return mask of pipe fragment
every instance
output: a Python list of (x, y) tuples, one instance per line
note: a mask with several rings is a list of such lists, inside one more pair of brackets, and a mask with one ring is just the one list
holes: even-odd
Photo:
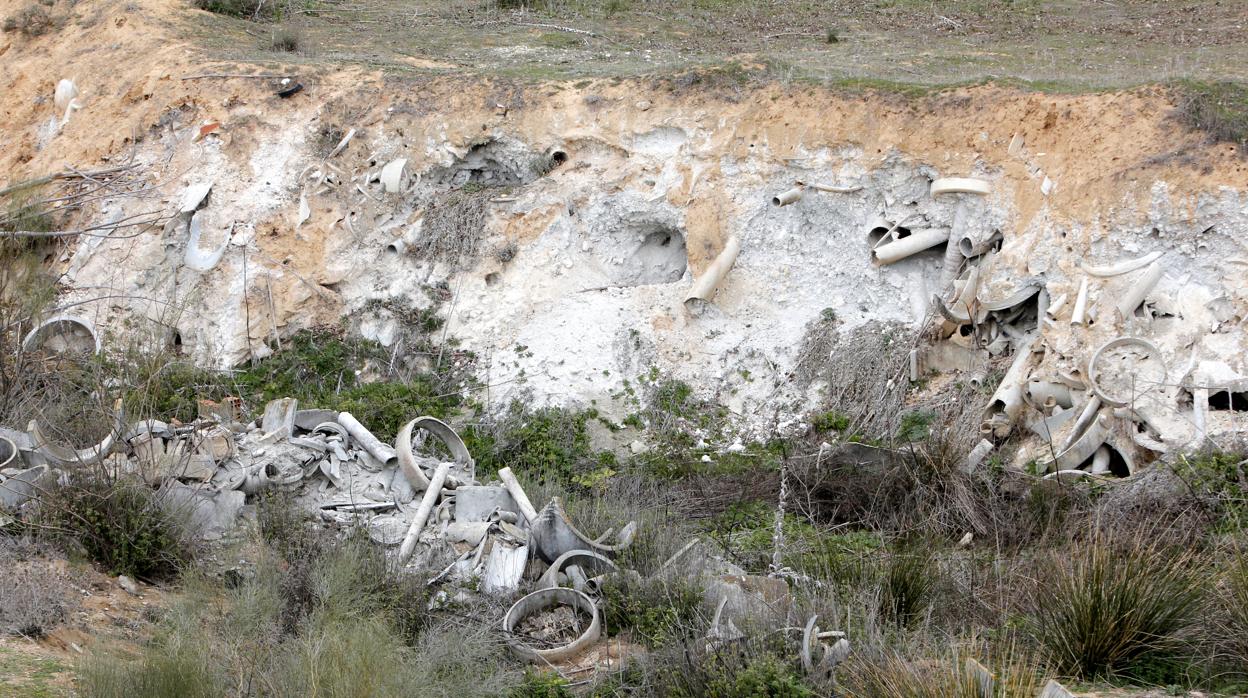
[(521, 514), (530, 525), (537, 519), (537, 513), (530, 500), (519, 483), (510, 467), (503, 467), (498, 472), (498, 477), (519, 508)]
[(394, 465), (397, 461), (397, 453), (393, 448), (383, 443), (348, 412), (343, 411), (338, 416), (337, 422), (346, 429), (354, 441), (385, 466)]
[(981, 426), (981, 433), (993, 434), (1000, 439), (1008, 436), (1023, 406), (1023, 389), (1031, 363), (1033, 347), (1038, 337), (1035, 332), (1025, 338), (1018, 346), (1015, 358), (985, 410)]
[(1126, 319), (1132, 316), (1137, 308), (1146, 300), (1147, 296), (1165, 273), (1159, 263), (1154, 262), (1147, 267), (1142, 275), (1121, 296), (1115, 307), (1122, 318)]
[(445, 481), (451, 465), (445, 462), (439, 464), (432, 477), (400, 548), (399, 558), (400, 562), (406, 562), (411, 556), (423, 530), (428, 518), (442, 491), (442, 486)]
[(691, 312), (697, 311), (705, 304), (710, 302), (717, 288), (734, 264), (741, 247), (740, 240), (737, 235), (731, 235), (726, 242), (724, 248), (703, 273), (693, 284), (684, 301), (685, 308)]
[[(1156, 345), (1142, 338), (1122, 336), (1109, 341), (1099, 347), (1094, 353), (1088, 364), (1088, 384), (1096, 394), (1105, 404), (1117, 407), (1125, 407), (1134, 399), (1166, 381), (1167, 372), (1161, 352)], [(1143, 385), (1141, 389), (1126, 398), (1120, 398), (1108, 395), (1099, 383), (1100, 372), (1098, 368), (1102, 355), (1107, 351), (1120, 347), (1132, 345), (1143, 348), (1148, 356), (1156, 357), (1162, 366), (1162, 375), (1152, 384)]]
[(35, 447), (35, 451), (54, 467), (62, 467), (74, 465), (97, 465), (112, 453), (125, 428), (122, 402), (119, 398), (114, 405), (114, 421), (112, 429), (99, 444), (76, 450), (74, 448), (54, 443), (44, 435), (37, 420), (32, 419), (27, 427)]
[(781, 193), (772, 198), (772, 204), (779, 207), (789, 205), (800, 200), (804, 193), (804, 187), (798, 186)]
[(471, 481), (474, 475), (475, 463), (463, 441), (451, 427), (440, 420), (430, 416), (422, 416), (410, 421), (402, 427), (396, 438), (394, 451), (400, 468), (408, 482), (418, 491), (428, 488), (431, 482), (417, 463), (411, 444), (412, 435), (416, 429), (422, 429), (431, 433), (441, 441), (451, 453), (455, 464), (465, 469), (464, 480)]
[(1092, 266), (1081, 260), (1078, 265), (1084, 272), (1094, 277), (1103, 278), (1113, 277), (1146, 267), (1161, 258), (1164, 253), (1160, 251), (1156, 251), (1141, 257), (1129, 260), (1124, 260), (1111, 265), (1099, 266)]
[(891, 264), (940, 244), (948, 242), (949, 238), (949, 230), (944, 228), (913, 230), (910, 235), (876, 247), (871, 253), (872, 263), (878, 266)]
[[(537, 590), (519, 599), (506, 613), (502, 626), (510, 649), (520, 659), (535, 663), (560, 661), (576, 654), (598, 640), (601, 630), (601, 616), (595, 603), (584, 593), (573, 589), (557, 587)], [(546, 649), (539, 649), (524, 641), (524, 637), (517, 633), (517, 627), (524, 618), (554, 606), (567, 605), (579, 609), (591, 617), (591, 621), (582, 634), (572, 641), (564, 645)]]
[(1072, 325), (1085, 325), (1088, 296), (1088, 278), (1084, 277), (1081, 281), (1079, 289), (1077, 294), (1070, 321)]

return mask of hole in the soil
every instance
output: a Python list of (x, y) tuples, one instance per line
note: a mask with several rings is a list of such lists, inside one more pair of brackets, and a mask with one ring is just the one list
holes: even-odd
[(958, 331), (959, 335), (963, 337), (969, 337), (973, 332), (973, 325), (969, 324), (959, 325)]
[(685, 236), (676, 229), (660, 228), (644, 235), (641, 242), (633, 253), (625, 262), (620, 279), (622, 285), (631, 286), (670, 283), (680, 280), (686, 271), (688, 264)]
[(498, 283), (499, 279), (499, 274), (496, 272), (489, 272), (484, 277), (484, 281), (487, 286), (492, 286)]
[(173, 333), (171, 343), (173, 351), (176, 355), (182, 355), (184, 350), (184, 345), (183, 338), (180, 332), (175, 330)]
[[(543, 173), (543, 158), (521, 142), (510, 139), (492, 139), (475, 145), (462, 157), (447, 167), (431, 172), (429, 178), (432, 183), (453, 187), (475, 184), (491, 187), (498, 187), (522, 185), (531, 182)], [(546, 162), (549, 166), (555, 164), (555, 154), (562, 153), (566, 162), (566, 152), (556, 150)]]
[(557, 150), (551, 153), (549, 162), (551, 169), (559, 167), (568, 161), (568, 156), (566, 152), (559, 150)]
[(1227, 390), (1210, 394), (1208, 403), (1210, 410), (1219, 411), (1230, 411), (1243, 412), (1248, 411), (1248, 392), (1239, 392)]

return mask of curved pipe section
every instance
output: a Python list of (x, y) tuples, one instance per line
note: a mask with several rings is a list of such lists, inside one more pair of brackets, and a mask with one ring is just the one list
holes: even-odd
[(59, 339), (61, 346), (47, 346), (48, 350), (58, 354), (69, 353), (76, 344), (86, 345), (89, 341), (94, 350), (86, 353), (99, 353), (102, 347), (100, 339), (91, 321), (67, 315), (56, 315), (44, 321), (26, 335), (22, 342), (22, 350), (29, 351), (44, 348), (54, 339)]
[(37, 420), (31, 420), (28, 428), (37, 452), (51, 464), (58, 467), (77, 465), (97, 465), (112, 453), (124, 429), (124, 413), (119, 399), (115, 405), (115, 416), (112, 430), (99, 444), (76, 450), (70, 447), (54, 443), (44, 435)]
[(553, 562), (538, 582), (538, 589), (553, 588), (559, 587), (558, 578), (566, 566), (573, 565), (595, 576), (618, 571), (617, 567), (609, 558), (590, 550), (571, 550), (560, 556)]
[(228, 248), (231, 238), (231, 234), (227, 232), (219, 246), (211, 250), (205, 250), (200, 247), (200, 240), (202, 233), (202, 217), (195, 213), (191, 218), (189, 225), (189, 235), (184, 260), (184, 265), (195, 271), (206, 272), (214, 268), (224, 256)]
[(1156, 251), (1135, 259), (1121, 261), (1111, 265), (1099, 266), (1088, 265), (1083, 261), (1079, 261), (1080, 268), (1089, 275), (1100, 278), (1108, 278), (1131, 272), (1145, 267), (1161, 258), (1164, 253), (1160, 251)]
[[(597, 607), (591, 599), (582, 592), (572, 589), (557, 587), (537, 590), (519, 599), (508, 611), (503, 620), (503, 628), (510, 649), (521, 659), (535, 663), (560, 661), (576, 654), (598, 640), (601, 632), (601, 619)], [(572, 641), (559, 647), (539, 649), (525, 643), (515, 630), (524, 618), (549, 608), (560, 605), (572, 606), (591, 616), (591, 621), (582, 634)]]
[(688, 310), (693, 311), (705, 303), (709, 303), (717, 288), (734, 264), (741, 248), (739, 236), (731, 235), (727, 241), (724, 248), (712, 263), (694, 283), (684, 300), (684, 304)]
[(418, 491), (427, 489), (431, 482), (416, 462), (411, 443), (412, 435), (416, 429), (422, 429), (431, 433), (441, 441), (451, 453), (456, 463), (465, 466), (470, 471), (475, 470), (475, 463), (462, 439), (450, 426), (438, 419), (428, 416), (422, 416), (410, 421), (402, 427), (396, 438), (394, 451), (400, 468), (411, 485)]
[[(1162, 355), (1158, 347), (1147, 340), (1136, 337), (1118, 337), (1100, 346), (1093, 354), (1088, 365), (1088, 384), (1094, 392), (1105, 404), (1116, 407), (1125, 407), (1134, 399), (1158, 385), (1165, 383), (1167, 374)], [(1098, 381), (1099, 372), (1097, 367), (1104, 352), (1123, 346), (1137, 346), (1143, 348), (1147, 355), (1156, 357), (1162, 365), (1162, 375), (1154, 385), (1143, 385), (1140, 390), (1133, 395), (1122, 399), (1109, 395), (1100, 385)]]

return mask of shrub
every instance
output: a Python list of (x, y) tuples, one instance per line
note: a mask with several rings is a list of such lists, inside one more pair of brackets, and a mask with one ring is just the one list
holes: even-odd
[(65, 484), (52, 487), (41, 498), (39, 522), (53, 531), (62, 542), (82, 549), (88, 558), (114, 574), (125, 574), (140, 579), (158, 581), (173, 578), (191, 558), (192, 548), (179, 512), (171, 510), (161, 493), (132, 478), (110, 478), (96, 473), (74, 471)]
[(1241, 553), (1227, 566), (1224, 581), (1224, 590), (1220, 617), (1222, 625), (1221, 633), (1229, 642), (1228, 652), (1241, 669), (1240, 674), (1248, 674), (1248, 556)]
[(938, 570), (930, 549), (914, 544), (905, 546), (889, 558), (882, 578), (880, 602), (882, 615), (895, 621), (900, 626), (910, 626), (922, 615), (930, 603), (938, 580)]
[[(844, 695), (857, 698), (980, 698), (984, 696), (978, 676), (964, 658), (956, 656), (931, 660), (907, 658), (891, 652), (876, 654), (859, 652), (853, 655), (837, 672)], [(1008, 658), (1002, 663), (987, 667), (995, 674), (994, 689), (991, 695), (997, 698), (1033, 698), (1040, 692), (1039, 676), (1033, 663), (1021, 658)]]
[(603, 586), (605, 631), (611, 635), (631, 630), (634, 639), (652, 648), (667, 645), (695, 635), (705, 626), (702, 605), (703, 591), (686, 580), (642, 580), (622, 573), (611, 576)]
[(1177, 117), (1190, 128), (1205, 132), (1211, 140), (1237, 144), (1241, 149), (1248, 148), (1248, 86), (1229, 81), (1209, 82), (1186, 80), (1176, 84)]
[(1193, 568), (1193, 553), (1162, 550), (1140, 542), (1118, 549), (1096, 539), (1066, 554), (1051, 554), (1036, 592), (1030, 616), (1031, 631), (1058, 671), (1080, 677), (1110, 676), (1129, 671), (1134, 663), (1180, 651), (1192, 635), (1192, 624), (1200, 610), (1203, 594), (1199, 575)]
[(304, 44), (303, 33), (299, 30), (293, 27), (287, 26), (283, 26), (274, 29), (270, 45), (272, 50), (282, 52), (296, 52), (300, 50)]
[(506, 413), (493, 421), (477, 425), (466, 436), (466, 444), (476, 459), (479, 477), (487, 476), (507, 465), (530, 481), (565, 487), (599, 463), (592, 454), (587, 426), (589, 413), (553, 407), (531, 410), (518, 401), (512, 403)]
[[(21, 10), (18, 14), (4, 19), (3, 30), (7, 32), (18, 31), (29, 37), (37, 37), (47, 33), (55, 27), (55, 23), (47, 10), (37, 4), (32, 4)], [(42, 230), (45, 228), (22, 228), (14, 227), (14, 230)]]
[(275, 0), (205, 0), (194, 0), (194, 5), (199, 9), (214, 13), (243, 19), (260, 20), (273, 20), (281, 15), (282, 3)]
[(30, 638), (38, 638), (60, 623), (77, 604), (77, 599), (70, 575), (53, 561), (41, 556), (37, 550), (24, 550), (21, 542), (0, 534), (0, 633), (18, 635)]

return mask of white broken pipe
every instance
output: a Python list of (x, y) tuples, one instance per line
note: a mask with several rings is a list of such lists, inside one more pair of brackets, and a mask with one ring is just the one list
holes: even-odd
[(507, 491), (512, 497), (521, 513), (530, 524), (537, 519), (537, 512), (509, 467), (503, 467), (498, 472), (498, 476)]
[(1121, 297), (1116, 307), (1121, 317), (1125, 319), (1130, 317), (1134, 312), (1145, 300), (1147, 296), (1162, 277), (1164, 272), (1158, 262), (1154, 262), (1148, 266), (1140, 277)]
[(722, 251), (693, 284), (684, 301), (686, 308), (692, 311), (702, 303), (709, 303), (717, 288), (734, 264), (741, 248), (739, 236), (731, 235), (728, 239)]
[(1071, 322), (1072, 325), (1080, 325), (1085, 324), (1088, 295), (1088, 278), (1084, 277), (1081, 281), (1072, 313)]
[(948, 241), (949, 237), (949, 230), (941, 228), (914, 230), (906, 237), (876, 247), (872, 252), (872, 263), (878, 266), (890, 264)]
[(909, 366), (910, 382), (916, 382), (919, 380), (919, 362), (918, 349), (911, 349), (909, 353)]
[(445, 481), (452, 463), (445, 462), (439, 464), (432, 477), (409, 529), (402, 542), (399, 555), (400, 562), (405, 562), (410, 558), (419, 539), (428, 518), (442, 491), (442, 486)]
[(416, 462), (411, 443), (412, 432), (418, 420), (412, 420), (403, 426), (396, 438), (395, 447), (396, 455), (400, 469), (409, 483), (418, 491), (429, 489), (430, 481)]
[(329, 154), (328, 154), (326, 159), (330, 159), (335, 157), (345, 149), (356, 133), (356, 129), (352, 127)]
[(197, 213), (192, 213), (189, 225), (189, 236), (185, 252), (184, 263), (186, 267), (195, 271), (206, 272), (214, 268), (223, 257), (228, 249), (231, 239), (231, 232), (226, 231), (220, 244), (215, 249), (207, 250), (200, 247), (200, 240), (202, 233), (202, 216)]
[(991, 249), (995, 244), (1003, 240), (1003, 235), (999, 229), (995, 229), (988, 237), (982, 240), (968, 234), (963, 234), (959, 237), (955, 238), (958, 251), (966, 258), (971, 258), (981, 256)]
[(943, 290), (957, 278), (960, 269), (965, 260), (958, 243), (962, 238), (966, 236), (967, 218), (969, 214), (968, 205), (964, 197), (960, 197), (956, 205), (948, 244), (944, 256), (940, 286)]
[(1091, 266), (1082, 261), (1078, 262), (1080, 267), (1085, 273), (1095, 277), (1106, 278), (1121, 275), (1147, 266), (1162, 257), (1164, 252), (1156, 251), (1135, 259), (1121, 261), (1112, 265), (1102, 266)]
[(772, 197), (772, 204), (776, 206), (784, 206), (789, 205), (798, 201), (803, 197), (805, 187), (801, 186), (797, 186)]
[(1076, 469), (1095, 454), (1098, 449), (1104, 444), (1110, 433), (1110, 416), (1101, 412), (1085, 432), (1068, 447), (1057, 454), (1055, 458), (1046, 469), (1059, 471)]
[(1074, 423), (1071, 433), (1062, 446), (1063, 450), (1070, 448), (1093, 422), (1102, 404), (1101, 398), (1097, 395), (1093, 394)]
[(396, 193), (400, 191), (402, 187), (404, 171), (407, 160), (406, 158), (399, 158), (390, 162), (382, 168), (380, 175), (381, 182), (386, 193)]
[(1193, 420), (1196, 431), (1196, 440), (1201, 443), (1205, 440), (1207, 433), (1207, 423), (1209, 404), (1209, 389), (1205, 387), (1199, 387), (1192, 390), (1194, 416)]
[(337, 422), (346, 429), (354, 441), (385, 466), (389, 466), (397, 463), (397, 453), (393, 448), (383, 443), (348, 412), (341, 412), (338, 416)]
[(976, 471), (994, 447), (992, 442), (986, 439), (982, 439), (970, 452), (966, 458), (965, 465), (965, 472), (970, 473)]
[(1110, 471), (1109, 467), (1111, 459), (1110, 448), (1103, 444), (1094, 453), (1092, 461), (1091, 474), (1096, 475), (1102, 475)]
[(1073, 399), (1069, 387), (1063, 384), (1047, 381), (1034, 380), (1027, 383), (1027, 392), (1033, 404), (1049, 407), (1060, 404), (1063, 408), (1070, 408), (1073, 404)]
[(1008, 436), (1023, 406), (1023, 389), (1031, 363), (1032, 349), (1038, 335), (1033, 333), (1018, 345), (1018, 353), (986, 408), (981, 426), (981, 433), (992, 433), (1001, 438)]

